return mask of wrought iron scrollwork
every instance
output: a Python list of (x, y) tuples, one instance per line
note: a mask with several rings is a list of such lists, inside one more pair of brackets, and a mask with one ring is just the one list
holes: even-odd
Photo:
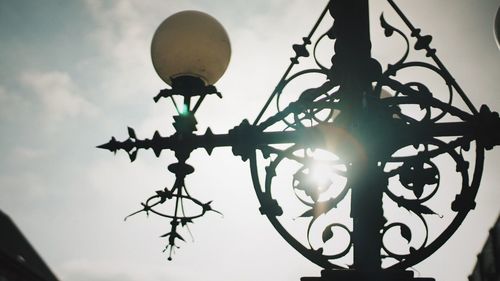
[[(379, 126), (393, 126), (392, 131), (400, 131), (401, 136), (391, 136), (385, 147), (389, 148), (387, 158), (381, 159), (381, 167), (396, 167), (385, 171), (385, 176), (394, 186), (396, 181), (404, 189), (412, 194), (412, 199), (397, 194), (388, 187), (384, 191), (385, 197), (393, 202), (400, 209), (410, 213), (420, 220), (424, 235), (419, 245), (409, 246), (406, 255), (394, 252), (382, 241), (380, 258), (396, 260), (395, 263), (384, 263), (388, 268), (403, 269), (413, 266), (433, 253), (453, 234), (474, 205), (473, 201), (479, 184), (485, 148), (491, 149), (492, 139), (498, 144), (498, 133), (481, 133), (477, 121), (487, 115), (489, 127), (498, 126), (498, 116), (485, 107), (478, 115), (465, 97), (465, 102), (469, 107), (471, 114), (454, 106), (454, 93), (458, 92), (462, 100), (465, 95), (444, 66), (437, 57), (435, 49), (430, 48), (431, 37), (421, 35), (421, 31), (412, 27), (411, 36), (416, 38), (414, 49), (425, 51), (425, 56), (431, 58), (434, 63), (422, 61), (408, 61), (411, 51), (409, 38), (404, 32), (389, 24), (382, 15), (380, 19), (386, 36), (400, 35), (406, 47), (401, 57), (387, 68), (374, 83), (373, 94), (380, 96), (383, 89), (389, 89), (392, 95), (379, 98), (370, 98), (374, 114), (383, 112), (394, 119), (388, 123)], [(292, 189), (298, 203), (306, 207), (296, 220), (308, 219), (306, 242), (302, 242), (289, 234), (282, 225), (283, 213), (264, 212), (278, 231), (295, 249), (315, 263), (325, 268), (344, 268), (335, 261), (347, 255), (352, 248), (352, 227), (338, 222), (327, 224), (318, 220), (319, 216), (337, 212), (336, 208), (341, 201), (350, 199), (352, 186), (347, 183), (336, 197), (320, 199), (322, 194), (336, 183), (328, 182), (315, 187), (310, 181), (310, 160), (305, 156), (307, 152), (315, 149), (338, 150), (324, 144), (320, 146), (303, 144), (274, 147), (270, 163), (266, 168), (263, 179), (259, 177), (258, 160), (255, 154), (250, 158), (253, 180), (258, 197), (276, 200), (273, 194), (273, 182), (280, 176), (277, 170), (281, 164), (287, 161), (300, 163), (295, 173), (288, 175), (292, 181)], [(333, 27), (314, 43), (313, 58), (317, 68), (302, 70), (284, 77), (271, 96), (276, 102), (276, 112), (260, 122), (263, 112), (268, 112), (267, 103), (254, 124), (264, 131), (279, 128), (285, 131), (290, 131), (323, 126), (330, 127), (329, 135), (337, 145), (342, 138), (350, 144), (350, 150), (356, 150), (357, 136), (342, 127), (346, 113), (346, 95), (329, 69), (319, 62), (316, 55), (316, 49), (319, 43), (332, 33)], [(430, 237), (428, 217), (441, 218), (445, 215), (431, 206), (443, 184), (442, 169), (457, 173), (462, 179), (460, 190), (447, 210), (455, 214), (450, 223), (437, 237)], [(331, 226), (339, 227), (348, 233), (347, 248), (332, 255), (325, 254), (322, 247), (311, 244), (311, 231), (316, 223), (324, 223), (323, 243), (332, 239)], [(421, 81), (401, 82), (394, 78), (398, 73), (414, 69), (422, 69), (432, 72), (443, 81), (448, 93), (444, 99), (436, 97), (434, 91)], [(325, 78), (319, 87), (295, 91), (295, 98), (283, 103), (287, 88), (294, 81), (312, 73)], [(404, 222), (387, 221), (381, 230), (382, 238), (398, 227), (401, 237), (410, 244), (414, 237), (412, 227)], [(446, 155), (455, 162), (455, 167), (440, 167), (434, 159)], [(351, 176), (349, 158), (340, 157), (339, 161), (344, 163), (345, 170), (340, 173), (347, 178)], [(407, 146), (417, 152), (413, 155), (401, 156), (396, 153)], [(469, 151), (471, 147), (475, 148), (472, 166), (462, 151)], [(297, 150), (305, 153), (302, 158), (296, 155)], [(384, 212), (388, 211), (389, 206), (384, 206)], [(415, 116), (414, 111), (420, 111)], [(409, 24), (405, 16), (404, 21)]]
[[(164, 149), (173, 149), (178, 162), (169, 165), (168, 170), (175, 175), (175, 181), (172, 188), (166, 187), (162, 190), (157, 190), (155, 195), (148, 198), (145, 202), (141, 203), (142, 209), (127, 216), (125, 220), (131, 216), (144, 212), (147, 216), (152, 213), (170, 220), (170, 231), (160, 236), (169, 240), (163, 252), (168, 251), (168, 260), (172, 260), (172, 255), (175, 249), (179, 248), (178, 241), (186, 241), (180, 233), (180, 228), (185, 228), (190, 235), (189, 224), (209, 212), (222, 213), (212, 208), (211, 201), (204, 203), (189, 194), (185, 184), (185, 177), (194, 172), (194, 168), (186, 162), (192, 151), (198, 147), (190, 140), (194, 135), (197, 123), (194, 114), (206, 96), (212, 94), (222, 97), (214, 86), (204, 86), (201, 81), (191, 77), (174, 79), (172, 89), (162, 89), (158, 95), (154, 97), (154, 101), (158, 102), (160, 98), (170, 98), (174, 105), (179, 115), (174, 117), (174, 126), (176, 133), (169, 137), (163, 137), (156, 131), (151, 139), (139, 139), (133, 129), (129, 127), (128, 132), (129, 138), (123, 142), (117, 141), (113, 136), (109, 142), (98, 147), (115, 153), (119, 150), (124, 150), (129, 156), (131, 162), (136, 160), (137, 154), (140, 149), (151, 149), (158, 158)], [(209, 128), (204, 136), (204, 147), (210, 155), (214, 146), (211, 141), (213, 135)], [(187, 211), (185, 207), (186, 202), (198, 207), (197, 214), (191, 210)], [(174, 96), (182, 96), (183, 102), (180, 107), (176, 102)], [(191, 101), (192, 97), (199, 97), (196, 103), (192, 108)], [(169, 205), (171, 210), (165, 211), (159, 210), (160, 206), (166, 210)]]
[[(210, 211), (222, 214), (218, 211), (213, 209), (211, 205), (212, 201), (204, 203), (191, 196), (186, 188), (184, 178), (189, 174), (194, 173), (194, 168), (186, 163), (180, 162), (169, 165), (168, 170), (176, 175), (176, 179), (172, 188), (165, 187), (163, 190), (158, 190), (155, 195), (149, 198), (142, 204), (143, 208), (125, 217), (125, 220), (130, 217), (144, 211), (148, 216), (150, 212), (162, 217), (170, 219), (170, 232), (159, 236), (163, 238), (168, 238), (168, 243), (164, 250), (169, 252), (168, 260), (172, 260), (172, 254), (175, 248), (180, 248), (177, 244), (177, 240), (186, 241), (179, 233), (178, 226), (185, 227), (192, 237), (188, 224), (201, 217)], [(184, 208), (186, 200), (199, 207), (198, 214), (188, 214)], [(173, 213), (167, 213), (154, 208), (161, 206), (165, 207), (168, 202), (174, 204), (173, 209)]]
[[(450, 133), (445, 137), (435, 135), (429, 138), (416, 141), (413, 145), (414, 150), (421, 148), (412, 155), (402, 156), (393, 156), (387, 163), (401, 163), (398, 167), (388, 172), (388, 176), (396, 178), (404, 189), (411, 191), (413, 195), (411, 199), (397, 195), (388, 187), (385, 192), (389, 199), (421, 220), (426, 235), (418, 247), (409, 246), (409, 251), (405, 254), (397, 254), (383, 244), (384, 257), (391, 258), (398, 261), (390, 267), (403, 269), (411, 266), (423, 260), (434, 252), (447, 241), (462, 222), (468, 212), (474, 208), (474, 198), (479, 186), (483, 164), (484, 156), (485, 142), (481, 141), (483, 134), (479, 132), (476, 123), (480, 116), (451, 75), (436, 55), (436, 50), (431, 48), (430, 43), (432, 38), (428, 36), (422, 36), (421, 31), (413, 26), (392, 0), (388, 1), (410, 29), (412, 37), (417, 39), (414, 47), (415, 51), (424, 50), (426, 57), (430, 57), (434, 64), (426, 62), (407, 62), (410, 51), (409, 39), (403, 32), (387, 23), (382, 15), (381, 24), (385, 31), (385, 35), (389, 37), (397, 33), (404, 39), (407, 47), (403, 56), (394, 64), (389, 64), (375, 88), (376, 92), (386, 86), (394, 92), (394, 96), (381, 100), (385, 103), (399, 107), (412, 106), (416, 109), (424, 112), (418, 119), (403, 109), (396, 116), (411, 126), (420, 126), (431, 127), (445, 122), (443, 120), (457, 119), (462, 123), (455, 128), (462, 127), (452, 133), (452, 126), (448, 126)], [(443, 185), (442, 169), (446, 169), (448, 173), (457, 173), (461, 179), (460, 189), (447, 211), (455, 213), (449, 224), (438, 236), (430, 240), (428, 217), (440, 214), (428, 206)], [(444, 82), (448, 91), (448, 99), (444, 102), (434, 97), (434, 93), (423, 83), (417, 81), (413, 82), (401, 83), (391, 78), (396, 76), (401, 71), (415, 68), (430, 71), (438, 75)], [(401, 236), (410, 244), (412, 237), (412, 225), (399, 222), (388, 222), (382, 231), (384, 236), (392, 229), (399, 227)], [(464, 112), (453, 105), (455, 91), (468, 107), (471, 113)], [(454, 167), (449, 165), (439, 168), (434, 159), (446, 155), (455, 163)], [(470, 158), (475, 162), (472, 167), (462, 152), (470, 150), (472, 143), (475, 147), (474, 156)], [(490, 115), (490, 122), (498, 118)], [(468, 125), (476, 129), (467, 130)]]
[[(359, 7), (348, 1), (330, 1), (311, 31), (301, 44), (294, 45), (295, 56), (253, 123), (245, 120), (226, 134), (215, 134), (209, 129), (203, 134), (195, 134), (196, 122), (194, 115), (206, 95), (219, 93), (213, 86), (206, 86), (200, 81), (181, 81), (172, 89), (161, 92), (155, 99), (170, 97), (180, 114), (174, 118), (175, 134), (164, 138), (156, 131), (151, 139), (138, 139), (133, 129), (128, 129), (129, 138), (124, 141), (111, 140), (100, 147), (115, 152), (123, 149), (134, 162), (140, 149), (152, 149), (158, 158), (163, 150), (173, 150), (178, 161), (168, 167), (176, 179), (173, 187), (160, 190), (146, 201), (138, 212), (152, 213), (171, 219), (170, 231), (162, 237), (168, 237), (169, 260), (178, 240), (185, 240), (177, 231), (212, 210), (210, 202), (203, 203), (188, 193), (183, 179), (195, 170), (186, 163), (192, 151), (202, 147), (210, 154), (215, 147), (231, 146), (233, 154), (249, 162), (253, 185), (260, 204), (260, 211), (288, 243), (312, 262), (328, 270), (360, 268), (368, 272), (380, 270), (381, 265), (396, 272), (402, 271), (418, 263), (433, 253), (449, 239), (475, 205), (474, 201), (482, 174), (484, 151), (500, 144), (500, 117), (484, 105), (477, 111), (430, 46), (432, 37), (421, 35), (421, 30), (415, 28), (392, 0), (387, 0), (407, 26), (416, 42), (412, 50), (409, 36), (380, 17), (381, 25), (387, 37), (400, 36), (406, 47), (401, 57), (382, 71), (380, 64), (370, 56), (369, 34), (362, 39), (369, 41), (352, 53), (346, 41), (352, 40), (348, 15), (334, 10), (339, 7), (353, 13)], [(398, 81), (398, 74), (416, 69), (428, 71), (440, 79), (446, 88), (445, 98), (423, 81)], [(319, 60), (318, 45), (328, 39), (336, 44), (330, 68)], [(397, 252), (384, 239), (395, 235), (406, 241), (406, 252)], [(328, 11), (335, 22), (320, 36), (316, 32)], [(431, 222), (436, 218), (446, 218), (449, 222), (436, 236)], [(184, 201), (189, 201), (200, 208), (198, 214), (189, 214), (182, 209)], [(426, 61), (407, 61), (414, 50), (425, 52)], [(443, 193), (452, 197), (449, 204), (437, 209), (435, 204)], [(161, 212), (156, 207), (174, 202), (174, 213)], [(296, 70), (300, 60), (309, 59), (313, 68)], [(456, 93), (467, 105), (468, 111), (455, 107)], [(453, 185), (455, 194), (447, 183), (450, 173), (461, 180)], [(303, 86), (299, 81), (313, 76), (315, 87)], [(296, 233), (286, 227), (289, 222), (305, 226)], [(173, 98), (176, 94), (181, 96), (186, 110), (180, 109)], [(404, 219), (416, 219), (418, 224), (413, 226)], [(196, 105), (191, 107), (191, 98), (198, 97)], [(390, 208), (405, 215), (394, 216)], [(445, 156), (447, 165), (439, 164)], [(322, 178), (314, 180), (315, 174), (320, 174)], [(269, 107), (274, 101), (277, 107)]]

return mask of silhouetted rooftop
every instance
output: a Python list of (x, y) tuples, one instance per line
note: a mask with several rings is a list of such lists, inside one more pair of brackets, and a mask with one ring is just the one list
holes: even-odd
[(56, 281), (58, 280), (43, 260), (31, 245), (8, 215), (7, 215), (0, 210), (0, 280), (15, 281), (19, 280), (28, 281)]

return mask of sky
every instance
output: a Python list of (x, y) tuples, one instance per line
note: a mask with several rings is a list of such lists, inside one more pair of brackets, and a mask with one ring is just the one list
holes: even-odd
[[(172, 121), (173, 107), (166, 102), (154, 103), (152, 99), (165, 85), (155, 73), (150, 59), (149, 48), (154, 29), (168, 16), (181, 10), (200, 10), (212, 15), (224, 25), (231, 39), (232, 57), (226, 73), (216, 85), (225, 98), (207, 98), (197, 114), (200, 133), (210, 126), (215, 133), (224, 133), (246, 118), (253, 120), (285, 70), (293, 53), (291, 47), (307, 35), (327, 1), (283, 0), (226, 1), (216, 0), (150, 0), (12, 1), (0, 0), (0, 156), (0, 209), (10, 215), (60, 279), (69, 281), (164, 280), (297, 280), (302, 276), (318, 276), (321, 269), (303, 258), (282, 240), (266, 218), (260, 215), (247, 164), (232, 155), (230, 149), (216, 149), (209, 158), (204, 150), (193, 153), (190, 163), (197, 169), (188, 182), (191, 192), (204, 201), (213, 200), (213, 207), (225, 215), (209, 214), (191, 227), (195, 241), (182, 244), (170, 263), (162, 251), (165, 241), (158, 237), (169, 229), (168, 221), (140, 215), (123, 222), (123, 218), (140, 207), (140, 203), (173, 179), (165, 167), (175, 160), (172, 154), (164, 153), (158, 160), (151, 151), (140, 152), (133, 164), (123, 152), (116, 155), (94, 148), (113, 136), (125, 140), (127, 126), (133, 127), (139, 137), (151, 137), (156, 129), (164, 136), (173, 133)], [(500, 108), (500, 54), (493, 36), (494, 16), (500, 4), (499, 0), (422, 0), (418, 1), (400, 0), (398, 3), (415, 25), (434, 37), (432, 44), (445, 64), (476, 106), (487, 104), (497, 112)], [(422, 277), (432, 276), (439, 280), (465, 280), (476, 261), (476, 257), (500, 211), (497, 164), (500, 159), (500, 150), (487, 151), (482, 183), (477, 199), (477, 205), (451, 240), (434, 255), (414, 268)], [(383, 36), (378, 23), (380, 12), (386, 13), (388, 18), (394, 17), (384, 0), (371, 1), (372, 55), (382, 62), (390, 61), (391, 55), (400, 49)]]

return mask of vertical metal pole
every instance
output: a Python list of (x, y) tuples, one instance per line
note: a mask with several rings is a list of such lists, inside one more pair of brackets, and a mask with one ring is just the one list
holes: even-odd
[(330, 5), (330, 12), (334, 19), (333, 36), (336, 40), (335, 47), (335, 54), (332, 59), (332, 78), (338, 80), (340, 87), (339, 91), (340, 97), (344, 104), (343, 112), (339, 118), (342, 125), (357, 138), (366, 150), (361, 153), (355, 153), (361, 156), (352, 159), (349, 177), (352, 188), (351, 216), (353, 220), (354, 269), (359, 272), (369, 274), (381, 271), (381, 230), (385, 222), (383, 215), (382, 202), (382, 195), (387, 182), (379, 165), (379, 152), (369, 143), (371, 139), (364, 136), (368, 127), (366, 123), (370, 118), (371, 110), (369, 100), (373, 100), (372, 83), (380, 73), (380, 65), (371, 58), (371, 50), (368, 0), (331, 0)]

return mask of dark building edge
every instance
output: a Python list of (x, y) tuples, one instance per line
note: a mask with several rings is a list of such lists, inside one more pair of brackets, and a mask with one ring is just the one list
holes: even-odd
[(0, 280), (15, 281), (58, 281), (58, 279), (15, 224), (9, 216), (0, 210)]

